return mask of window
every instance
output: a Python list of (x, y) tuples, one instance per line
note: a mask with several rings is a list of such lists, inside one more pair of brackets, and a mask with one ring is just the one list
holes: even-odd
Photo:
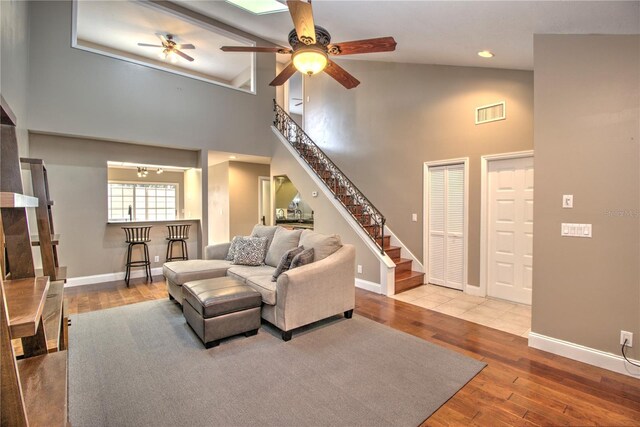
[(151, 184), (116, 182), (109, 182), (108, 187), (108, 221), (126, 221), (130, 220), (141, 221), (166, 220), (175, 220), (177, 215), (177, 206), (178, 184)]

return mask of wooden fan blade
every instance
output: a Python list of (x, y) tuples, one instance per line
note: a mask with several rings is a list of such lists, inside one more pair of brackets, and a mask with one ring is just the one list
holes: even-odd
[(298, 0), (288, 0), (287, 3), (299, 41), (306, 45), (311, 45), (316, 43), (315, 28), (311, 4), (309, 3)]
[(331, 44), (327, 47), (330, 54), (337, 55), (344, 55), (359, 54), (381, 52), (394, 51), (397, 44), (393, 37), (382, 37), (380, 38), (368, 39)]
[(289, 78), (295, 74), (296, 70), (295, 65), (294, 67), (293, 62), (290, 62), (285, 69), (283, 69), (270, 84), (272, 86), (279, 86), (285, 83)]
[(176, 48), (181, 49), (195, 49), (195, 46), (192, 44), (180, 44), (176, 46), (178, 47)]
[(327, 65), (323, 72), (328, 74), (346, 88), (349, 89), (357, 87), (360, 83), (358, 80), (337, 64), (329, 59)]
[(166, 46), (168, 42), (166, 38), (163, 34), (157, 34), (157, 35), (160, 39), (162, 42), (163, 46)]
[(184, 53), (177, 49), (172, 50), (178, 55), (183, 58), (189, 61), (189, 62), (193, 62), (195, 60), (192, 57)]
[(149, 47), (165, 47), (162, 45), (158, 45), (143, 43), (137, 43), (138, 46)]
[(225, 52), (247, 52), (270, 53), (277, 53), (284, 54), (291, 53), (293, 50), (281, 47), (259, 47), (237, 46), (222, 46), (221, 50)]

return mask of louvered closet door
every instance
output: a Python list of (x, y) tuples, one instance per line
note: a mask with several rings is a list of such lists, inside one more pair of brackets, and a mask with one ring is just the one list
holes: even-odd
[(428, 236), (429, 283), (450, 287), (456, 289), (463, 289), (464, 265), (464, 214), (465, 210), (464, 201), (464, 164), (429, 168), (429, 225)]

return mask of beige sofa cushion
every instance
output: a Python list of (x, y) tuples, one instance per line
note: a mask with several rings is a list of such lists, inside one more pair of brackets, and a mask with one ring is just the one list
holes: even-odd
[(297, 247), (302, 231), (300, 230), (288, 230), (281, 227), (277, 227), (275, 233), (272, 243), (267, 252), (265, 260), (265, 264), (273, 267), (277, 267), (284, 254), (288, 251)]
[(276, 304), (276, 288), (277, 284), (271, 280), (273, 276), (269, 275), (261, 275), (257, 276), (251, 276), (246, 279), (246, 284), (251, 287), (257, 291), (262, 295), (262, 299), (265, 304), (274, 305)]
[(231, 265), (231, 261), (221, 260), (188, 260), (184, 261), (178, 261), (168, 262), (163, 265), (163, 276), (177, 285), (182, 285), (186, 282), (225, 276), (228, 269)]
[(234, 277), (244, 282), (246, 278), (256, 276), (267, 275), (271, 275), (275, 272), (275, 268), (266, 265), (258, 266), (230, 265), (232, 266), (228, 270), (227, 275)]
[(336, 234), (330, 235), (325, 235), (309, 230), (305, 230), (301, 233), (299, 245), (304, 246), (305, 250), (312, 248), (314, 249), (314, 262), (320, 261), (337, 251), (342, 245), (340, 237)]
[(268, 250), (274, 238), (274, 235), (278, 227), (274, 226), (267, 226), (259, 224), (256, 224), (252, 230), (251, 237), (266, 237), (267, 239), (266, 249)]

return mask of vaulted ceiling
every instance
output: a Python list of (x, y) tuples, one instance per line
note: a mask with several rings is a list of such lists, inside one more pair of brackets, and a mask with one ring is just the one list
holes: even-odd
[[(315, 23), (328, 29), (334, 42), (345, 41), (392, 35), (398, 43), (396, 52), (354, 56), (350, 59), (521, 69), (529, 70), (533, 68), (533, 34), (640, 34), (640, 1), (384, 1), (351, 1), (313, 0)], [(223, 1), (173, 0), (178, 4), (283, 46), (287, 46), (286, 37), (293, 26), (288, 12), (263, 15), (254, 15)], [(486, 49), (494, 52), (495, 58), (484, 59), (477, 56), (477, 52)]]

